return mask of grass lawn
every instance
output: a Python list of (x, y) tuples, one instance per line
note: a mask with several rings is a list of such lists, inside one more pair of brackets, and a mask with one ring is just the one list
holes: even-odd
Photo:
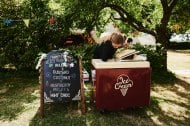
[[(143, 126), (167, 125), (176, 126), (190, 126), (190, 84), (178, 79), (168, 84), (160, 84), (152, 81), (151, 88), (151, 99), (150, 106), (141, 108), (131, 108), (124, 110), (112, 112), (101, 112), (97, 110), (92, 102), (92, 98), (90, 96), (90, 92), (86, 90), (86, 109), (87, 111), (85, 115), (82, 115), (79, 107), (81, 102), (71, 102), (59, 104), (45, 104), (45, 118), (40, 118), (39, 105), (40, 107), (39, 89), (38, 76), (33, 75), (27, 76), (23, 73), (22, 75), (0, 73), (0, 125), (3, 126)], [(89, 88), (90, 87), (91, 83), (88, 83)]]

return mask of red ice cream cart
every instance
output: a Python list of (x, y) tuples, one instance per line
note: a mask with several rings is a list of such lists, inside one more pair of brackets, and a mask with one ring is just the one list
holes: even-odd
[(139, 107), (148, 106), (150, 102), (150, 90), (151, 76), (151, 72), (150, 63), (147, 61), (136, 61), (124, 62), (112, 60), (105, 62), (99, 59), (92, 59), (92, 64), (94, 68), (92, 75), (94, 81), (93, 86), (95, 90), (93, 92), (93, 96), (95, 103), (96, 107), (99, 109), (110, 110), (108, 111), (124, 109), (131, 107)]

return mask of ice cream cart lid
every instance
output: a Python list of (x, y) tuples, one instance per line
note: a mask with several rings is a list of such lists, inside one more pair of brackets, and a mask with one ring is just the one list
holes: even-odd
[(92, 59), (92, 60), (91, 62), (94, 67), (94, 68), (98, 69), (107, 68), (148, 68), (150, 67), (150, 63), (147, 61), (134, 61), (130, 60), (132, 61), (127, 61), (123, 62), (112, 59), (109, 60), (105, 62), (100, 59)]

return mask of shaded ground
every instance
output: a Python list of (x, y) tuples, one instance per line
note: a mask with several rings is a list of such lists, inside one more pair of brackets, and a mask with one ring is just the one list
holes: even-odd
[[(151, 84), (151, 101), (150, 106), (142, 108), (130, 108), (126, 110), (122, 111), (112, 112), (106, 113), (102, 113), (96, 110), (93, 103), (90, 103), (91, 98), (87, 95), (86, 99), (86, 103), (87, 113), (84, 115), (82, 115), (79, 108), (80, 104), (78, 102), (59, 104), (45, 104), (45, 118), (41, 119), (39, 115), (39, 89), (38, 78), (18, 78), (10, 78), (0, 79), (0, 126), (125, 126), (156, 126), (154, 125), (163, 126), (190, 126), (190, 86), (188, 73), (189, 67), (190, 53), (184, 54), (180, 54), (175, 52), (169, 51), (168, 54), (168, 68), (177, 75), (178, 79), (172, 84)], [(87, 90), (85, 94), (91, 94)]]

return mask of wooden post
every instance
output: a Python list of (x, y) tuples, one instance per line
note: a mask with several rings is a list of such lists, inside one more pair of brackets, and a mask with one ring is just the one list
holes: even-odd
[(79, 58), (79, 62), (80, 76), (80, 80), (81, 94), (81, 108), (82, 114), (85, 114), (85, 99), (84, 86), (83, 79), (83, 75), (82, 70), (83, 72), (82, 67), (82, 62), (81, 58)]
[(41, 61), (40, 74), (40, 81), (39, 79), (40, 83), (40, 115), (42, 119), (44, 116), (44, 93), (43, 82), (44, 84), (43, 78), (44, 74), (43, 70), (44, 64), (44, 60)]

